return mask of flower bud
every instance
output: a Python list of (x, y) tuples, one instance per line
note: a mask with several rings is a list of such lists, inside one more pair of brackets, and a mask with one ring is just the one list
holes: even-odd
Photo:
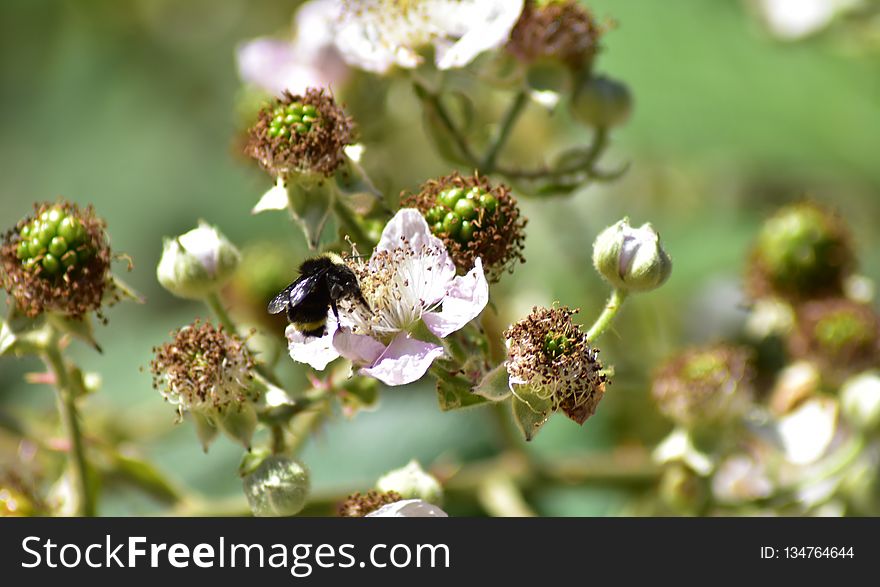
[(400, 495), (402, 499), (419, 499), (437, 505), (442, 505), (443, 497), (443, 490), (437, 479), (424, 471), (417, 461), (412, 460), (409, 464), (402, 468), (390, 472), (382, 476), (378, 481), (376, 486), (379, 491), (386, 492), (395, 492)]
[(164, 288), (178, 297), (192, 299), (202, 299), (219, 290), (233, 274), (240, 260), (240, 253), (217, 228), (200, 221), (199, 227), (173, 239), (167, 238), (164, 242), (163, 252), (157, 268), (157, 279)]
[(855, 262), (848, 229), (842, 220), (830, 211), (813, 202), (803, 202), (783, 207), (764, 223), (750, 257), (747, 278), (747, 286), (752, 298), (778, 297), (793, 301), (830, 296), (839, 296), (843, 294), (845, 281), (851, 272)]
[(256, 517), (292, 516), (302, 511), (306, 503), (310, 488), (309, 474), (302, 464), (288, 457), (273, 455), (264, 459), (254, 471), (246, 475), (243, 480), (244, 492), (252, 512)]
[(661, 244), (659, 235), (648, 222), (637, 229), (630, 227), (628, 218), (624, 218), (598, 235), (594, 244), (593, 262), (596, 269), (613, 287), (628, 292), (648, 291), (657, 288), (669, 278), (672, 268), (672, 261)]
[(749, 355), (747, 350), (722, 344), (711, 347), (690, 349), (673, 358), (662, 366), (653, 378), (651, 393), (661, 412), (675, 422), (688, 428), (700, 427), (706, 429), (720, 423), (727, 422), (743, 414), (750, 403), (753, 392), (752, 384), (753, 372), (749, 363)]
[(571, 111), (574, 117), (588, 125), (597, 128), (609, 128), (621, 125), (626, 122), (632, 111), (632, 98), (629, 90), (626, 85), (622, 83), (605, 76), (584, 76), (574, 91), (571, 103)]
[(860, 374), (847, 380), (843, 385), (840, 392), (841, 400), (841, 409), (846, 418), (853, 423), (860, 429), (866, 431), (875, 431), (880, 429), (880, 374), (876, 370)]

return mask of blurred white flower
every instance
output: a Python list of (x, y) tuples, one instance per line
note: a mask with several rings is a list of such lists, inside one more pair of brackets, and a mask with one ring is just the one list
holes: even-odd
[(738, 455), (727, 459), (720, 465), (712, 480), (712, 492), (719, 501), (730, 503), (741, 503), (768, 497), (774, 488), (767, 476), (764, 464), (747, 455)]
[(767, 27), (774, 36), (787, 40), (795, 40), (805, 38), (826, 28), (838, 14), (858, 4), (861, 0), (758, 0), (757, 5), (758, 10)]
[(438, 507), (419, 499), (413, 499), (409, 500), (402, 500), (385, 505), (378, 509), (366, 515), (365, 517), (449, 517), (446, 513)]
[(832, 398), (816, 398), (807, 401), (788, 415), (780, 419), (777, 424), (777, 432), (781, 441), (787, 460), (795, 465), (806, 465), (814, 462), (825, 455), (834, 437), (837, 428), (838, 414), (838, 405)]
[(293, 41), (263, 37), (254, 39), (240, 46), (236, 54), (239, 74), (243, 80), (275, 95), (280, 95), (285, 89), (294, 94), (300, 94), (310, 87), (332, 87), (345, 81), (349, 72), (348, 68), (336, 48), (334, 42), (334, 27), (340, 16), (341, 6), (339, 0), (312, 0), (302, 5), (296, 15)]
[(428, 46), (434, 46), (436, 66), (441, 70), (466, 66), (480, 53), (504, 45), (523, 8), (523, 0), (338, 0), (342, 8), (336, 31), (336, 46), (349, 64), (368, 71), (384, 73), (396, 65), (405, 68), (416, 68), (423, 60), (418, 50)]
[(665, 464), (675, 462), (680, 462), (686, 465), (697, 474), (705, 476), (712, 472), (714, 465), (710, 457), (696, 448), (686, 430), (677, 427), (655, 449), (652, 456), (655, 462), (659, 464)]

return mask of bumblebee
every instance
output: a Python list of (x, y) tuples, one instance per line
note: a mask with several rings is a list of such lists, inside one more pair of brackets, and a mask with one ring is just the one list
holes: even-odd
[(360, 289), (355, 273), (348, 267), (340, 256), (332, 253), (326, 253), (304, 261), (299, 268), (300, 276), (271, 300), (267, 307), (269, 314), (277, 314), (286, 310), (288, 319), (298, 331), (307, 336), (322, 337), (326, 332), (326, 322), (328, 311), (331, 307), (334, 314), (339, 319), (337, 303), (341, 298), (352, 297), (368, 307)]

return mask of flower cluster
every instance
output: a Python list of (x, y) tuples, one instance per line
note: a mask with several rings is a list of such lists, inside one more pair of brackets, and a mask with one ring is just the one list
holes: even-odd
[(302, 95), (294, 95), (286, 91), (271, 104), (260, 111), (257, 123), (250, 130), (246, 153), (275, 177), (282, 177), (292, 174), (308, 173), (330, 176), (344, 163), (344, 148), (353, 142), (353, 122), (326, 90), (310, 88)]
[(418, 193), (404, 198), (402, 205), (418, 209), (426, 219), (433, 235), (441, 239), (458, 270), (463, 273), (472, 270), (477, 259), (481, 259), (490, 281), (497, 281), (505, 270), (512, 270), (513, 263), (525, 261), (523, 254), (526, 219), (522, 217), (515, 198), (504, 184), (493, 185), (482, 175), (462, 176), (457, 173), (426, 182)]
[(104, 300), (109, 283), (108, 276), (111, 254), (105, 231), (105, 222), (97, 217), (91, 207), (83, 209), (72, 203), (61, 202), (56, 204), (45, 203), (36, 205), (34, 215), (24, 219), (4, 235), (0, 254), (3, 287), (14, 297), (19, 308), (27, 316), (34, 317), (47, 310), (78, 318), (89, 312), (99, 310)]
[[(510, 388), (515, 398), (533, 407), (532, 398), (546, 401), (549, 411), (561, 411), (574, 421), (582, 425), (593, 414), (604, 395), (607, 378), (598, 359), (598, 349), (592, 348), (581, 328), (570, 319), (578, 311), (563, 307), (543, 308), (535, 307), (527, 317), (511, 326), (504, 334), (508, 350), (507, 367)], [(542, 415), (544, 419), (550, 416), (549, 412)]]
[(360, 366), (360, 373), (372, 376), (390, 385), (402, 385), (420, 379), (434, 360), (444, 354), (443, 346), (416, 338), (413, 334), (423, 327), (432, 335), (441, 339), (463, 327), (482, 312), (488, 301), (488, 285), (483, 273), (481, 260), (477, 259), (472, 270), (463, 276), (457, 275), (455, 266), (440, 240), (433, 236), (424, 218), (415, 209), (402, 209), (386, 225), (378, 245), (369, 260), (353, 259), (348, 264), (357, 276), (366, 306), (358, 300), (344, 299), (339, 302), (339, 321), (331, 311), (328, 315), (326, 334), (320, 338), (304, 335), (292, 326), (286, 330), (292, 359), (323, 369), (333, 359), (342, 356)]

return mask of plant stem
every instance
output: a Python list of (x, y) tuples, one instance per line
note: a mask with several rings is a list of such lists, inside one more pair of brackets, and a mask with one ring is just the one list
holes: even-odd
[(626, 292), (620, 289), (614, 289), (606, 304), (605, 308), (588, 331), (586, 336), (587, 342), (592, 343), (602, 334), (608, 329), (616, 316), (622, 304), (626, 297)]
[(544, 167), (528, 170), (524, 170), (498, 167), (494, 170), (510, 178), (534, 180), (541, 179), (556, 179), (578, 173), (585, 173), (589, 178), (597, 180), (607, 180), (616, 179), (625, 169), (618, 173), (611, 173), (607, 174), (596, 171), (594, 167), (599, 158), (607, 147), (609, 135), (607, 129), (597, 128), (590, 146), (582, 160), (564, 167), (556, 168)]
[(68, 368), (61, 354), (57, 332), (53, 332), (47, 347), (43, 353), (43, 360), (47, 367), (54, 375), (60, 414), (70, 443), (69, 458), (73, 479), (73, 487), (76, 497), (79, 516), (94, 516), (96, 512), (94, 496), (90, 490), (88, 476), (88, 467), (76, 403), (75, 393), (71, 383)]
[(441, 101), (439, 95), (431, 91), (425, 86), (418, 82), (414, 82), (414, 86), (417, 96), (430, 107), (434, 111), (442, 125), (452, 138), (463, 157), (467, 160), (468, 164), (477, 167), (479, 164), (479, 159), (471, 148), (464, 136), (457, 127)]
[(527, 93), (521, 89), (514, 98), (500, 125), (497, 136), (494, 139), (480, 166), (481, 173), (489, 174), (493, 171), (497, 158), (506, 142), (519, 116), (527, 103)]
[(333, 204), (333, 210), (341, 226), (352, 239), (358, 244), (372, 248), (376, 243), (367, 233), (362, 226), (358, 223), (357, 219), (350, 209), (336, 197)]

